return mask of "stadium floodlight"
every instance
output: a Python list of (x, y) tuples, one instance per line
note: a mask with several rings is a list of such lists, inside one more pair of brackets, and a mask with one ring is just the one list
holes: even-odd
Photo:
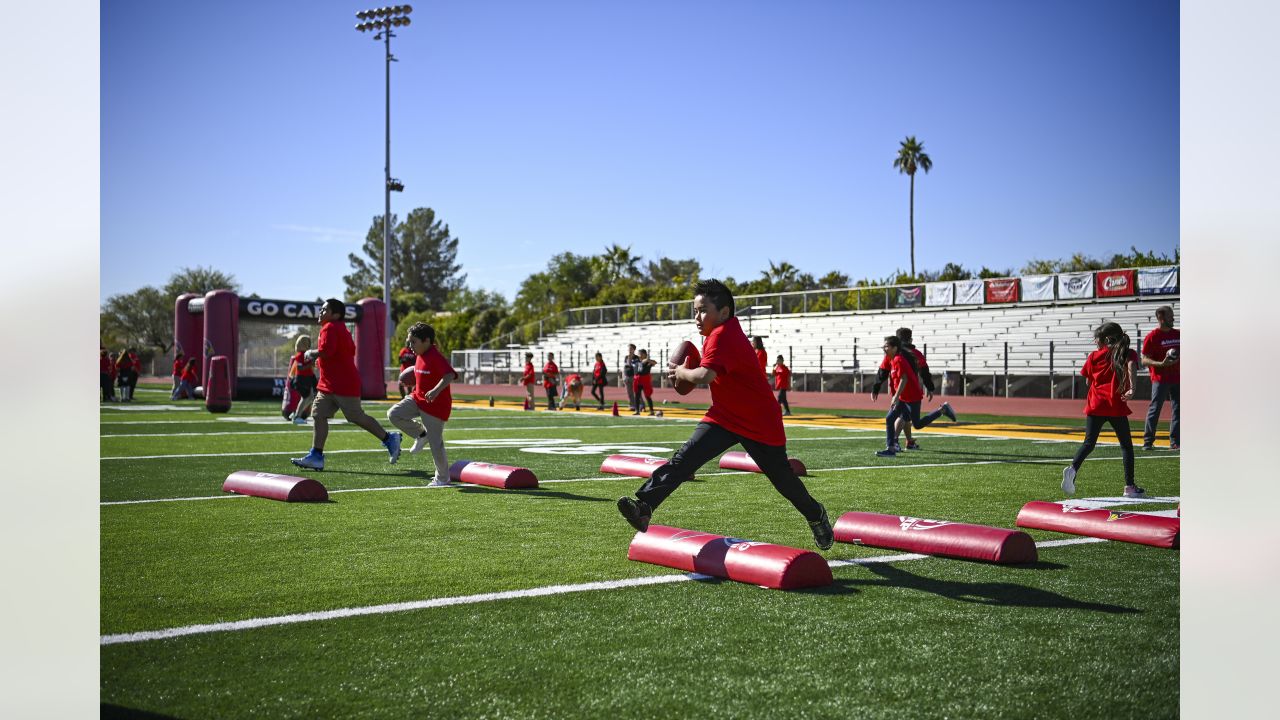
[[(391, 204), (391, 193), (403, 191), (404, 184), (391, 176), (390, 105), (390, 73), (391, 63), (396, 60), (390, 49), (390, 41), (394, 34), (390, 28), (410, 25), (408, 14), (413, 11), (410, 5), (361, 10), (355, 16), (362, 21), (355, 29), (361, 32), (379, 30), (373, 39), (385, 41), (385, 145), (384, 190), (385, 206), (383, 220), (383, 300), (386, 310), (386, 326), (389, 330), (394, 328), (390, 292), (389, 261)], [(384, 363), (389, 366), (392, 361), (390, 343), (384, 343)], [(371, 20), (376, 17), (385, 19)]]

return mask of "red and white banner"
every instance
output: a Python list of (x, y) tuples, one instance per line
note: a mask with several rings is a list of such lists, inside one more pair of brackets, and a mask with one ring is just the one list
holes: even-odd
[(955, 289), (955, 304), (979, 304), (983, 303), (984, 283), (982, 279), (974, 279), (968, 280), (955, 281), (954, 285)]
[(1025, 276), (1021, 278), (1021, 293), (1023, 301), (1050, 301), (1055, 299), (1054, 289), (1056, 276), (1050, 275), (1040, 275), (1038, 276)]
[(1017, 278), (1007, 278), (1003, 279), (989, 279), (985, 281), (985, 303), (1004, 303), (1017, 302), (1019, 298), (1019, 283)]
[(1136, 279), (1134, 270), (1110, 270), (1096, 272), (1097, 297), (1109, 297), (1132, 296), (1136, 294)]
[(1090, 272), (1081, 272), (1079, 273), (1065, 273), (1058, 275), (1058, 294), (1060, 299), (1088, 299), (1094, 297), (1094, 274)]
[(926, 285), (926, 297), (925, 304), (928, 306), (943, 306), (952, 304), (955, 296), (955, 291), (953, 283), (949, 282), (933, 283)]

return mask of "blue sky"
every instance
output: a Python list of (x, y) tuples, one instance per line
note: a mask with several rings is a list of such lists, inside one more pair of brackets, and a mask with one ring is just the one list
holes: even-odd
[[(775, 1), (507, 2), (414, 3), (413, 22), (392, 41), (392, 171), (407, 186), (392, 198), (394, 213), (430, 205), (451, 228), (469, 284), (513, 296), (521, 280), (558, 252), (595, 253), (616, 242), (647, 259), (695, 257), (712, 276), (756, 277), (769, 261), (787, 261), (807, 272), (881, 277), (908, 266), (908, 179), (891, 167), (900, 140), (915, 134), (935, 162), (916, 182), (916, 265), (935, 270), (947, 262), (1016, 269), (1031, 257), (1100, 256), (1134, 247), (1172, 254), (1179, 236), (1179, 83), (1178, 4), (1156, 0), (975, 0), (964, 2)], [(361, 3), (288, 1), (187, 4), (132, 0), (101, 5), (101, 298), (164, 282), (177, 267), (201, 264), (234, 274), (245, 291), (282, 299), (337, 295), (374, 215), (383, 212), (383, 45), (354, 30)]]

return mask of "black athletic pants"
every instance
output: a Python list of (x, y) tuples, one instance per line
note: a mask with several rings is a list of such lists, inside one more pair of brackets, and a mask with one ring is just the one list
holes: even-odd
[(778, 391), (778, 395), (777, 398), (779, 403), (784, 409), (787, 413), (791, 413), (787, 397), (787, 390), (783, 389)]
[(820, 520), (822, 511), (820, 505), (809, 493), (800, 478), (794, 473), (787, 458), (785, 445), (771, 446), (740, 436), (712, 423), (699, 422), (689, 440), (673, 456), (671, 461), (657, 469), (636, 493), (636, 497), (655, 509), (681, 484), (690, 478), (702, 466), (734, 445), (740, 444), (764, 472), (777, 491), (781, 494), (810, 522)]
[(593, 383), (591, 391), (592, 397), (596, 399), (599, 405), (603, 406), (605, 402), (604, 390), (605, 384), (595, 384)]
[(1085, 431), (1086, 435), (1083, 443), (1077, 451), (1071, 466), (1078, 470), (1086, 458), (1093, 450), (1104, 424), (1110, 424), (1118, 439), (1121, 447), (1125, 481), (1126, 485), (1134, 485), (1134, 453), (1128, 418), (1123, 416), (1111, 417), (1086, 415)]
[(548, 406), (550, 410), (555, 410), (557, 406), (556, 401), (556, 391), (555, 387), (547, 387), (545, 388), (548, 399)]

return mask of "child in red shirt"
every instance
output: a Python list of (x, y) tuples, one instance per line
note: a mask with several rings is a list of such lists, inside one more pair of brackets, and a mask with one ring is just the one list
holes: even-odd
[(409, 452), (414, 455), (430, 445), (435, 467), (435, 474), (428, 486), (433, 487), (449, 486), (451, 481), (443, 435), (444, 425), (451, 415), (452, 403), (450, 384), (459, 376), (436, 345), (436, 332), (429, 324), (418, 322), (409, 329), (407, 343), (414, 354), (414, 387), (411, 393), (388, 411), (388, 419), (408, 437), (414, 437), (415, 441)]
[(638, 361), (635, 365), (634, 388), (635, 404), (632, 415), (640, 415), (647, 401), (649, 416), (655, 415), (652, 401), (653, 389), (651, 369), (658, 363), (649, 357), (647, 349), (640, 349), (638, 357)]
[[(407, 368), (415, 366), (416, 357), (414, 352), (408, 345), (399, 351), (399, 360), (401, 373)], [(399, 391), (402, 399), (412, 390), (403, 383), (398, 383), (399, 387)]]
[(198, 358), (190, 358), (187, 363), (181, 374), (178, 388), (174, 390), (171, 399), (175, 400), (182, 399), (195, 399), (194, 389), (199, 383), (199, 372), (197, 368)]
[(1096, 330), (1094, 336), (1098, 349), (1089, 355), (1081, 369), (1081, 374), (1089, 380), (1089, 387), (1085, 410), (1086, 418), (1084, 442), (1077, 451), (1071, 465), (1064, 469), (1061, 488), (1068, 496), (1075, 493), (1075, 479), (1082, 464), (1094, 448), (1103, 424), (1110, 424), (1121, 445), (1125, 483), (1124, 497), (1145, 497), (1145, 490), (1134, 483), (1134, 454), (1128, 418), (1131, 413), (1126, 401), (1132, 397), (1134, 381), (1138, 360), (1137, 353), (1129, 347), (1129, 338), (1116, 322), (1106, 322)]
[(108, 349), (104, 346), (100, 346), (100, 385), (103, 401), (112, 402), (116, 400), (113, 387), (114, 383), (114, 378), (116, 373), (115, 364)]
[(736, 317), (732, 293), (719, 280), (704, 280), (695, 285), (694, 318), (700, 334), (704, 337), (700, 367), (689, 369), (668, 363), (668, 379), (710, 385), (712, 404), (688, 440), (673, 456), (670, 462), (658, 467), (636, 493), (636, 500), (625, 496), (616, 503), (621, 514), (639, 532), (647, 531), (653, 510), (700, 467), (736, 444), (741, 444), (779, 492), (806, 518), (818, 547), (826, 551), (833, 544), (833, 532), (824, 506), (813, 498), (788, 463), (780, 406), (775, 402), (751, 346)]
[[(957, 416), (948, 403), (944, 402), (939, 408), (922, 418), (920, 414), (926, 386), (930, 400), (933, 394), (931, 381), (926, 381), (927, 371), (923, 354), (909, 345), (910, 329), (902, 328), (893, 336), (886, 337), (883, 347), (885, 356), (880, 366), (880, 374), (872, 391), (873, 402), (878, 396), (882, 382), (886, 377), (890, 383), (890, 391), (893, 396), (886, 422), (892, 424), (885, 450), (875, 453), (881, 457), (892, 457), (902, 450), (897, 438), (900, 431), (907, 431), (907, 449), (920, 450), (919, 446), (910, 435), (909, 428), (922, 429), (944, 415), (954, 422)], [(902, 338), (905, 330), (907, 339)]]
[(757, 336), (753, 338), (753, 346), (756, 358), (762, 373), (768, 374), (767, 365), (767, 353), (764, 346), (762, 336)]
[(563, 391), (561, 397), (561, 409), (567, 409), (567, 400), (572, 400), (575, 406), (575, 410), (580, 411), (580, 406), (583, 387), (582, 379), (580, 373), (572, 373), (565, 378)]
[(525, 358), (525, 363), (521, 383), (525, 388), (527, 409), (532, 410), (535, 408), (534, 388), (536, 381), (536, 375), (534, 366), (532, 362), (533, 353), (526, 351)]
[(295, 343), (295, 354), (291, 359), (291, 364), (289, 381), (291, 389), (301, 398), (289, 418), (294, 424), (305, 425), (309, 416), (317, 386), (317, 380), (314, 367), (315, 363), (314, 359), (308, 359), (307, 352), (311, 347), (311, 337), (305, 334), (298, 337)]
[(543, 380), (544, 388), (548, 398), (549, 410), (553, 411), (557, 409), (556, 400), (556, 393), (559, 383), (559, 368), (554, 362), (554, 354), (549, 352), (547, 355), (547, 361), (543, 369)]
[(355, 344), (345, 324), (346, 305), (341, 300), (331, 298), (324, 301), (318, 319), (321, 327), (315, 349), (305, 351), (304, 358), (308, 360), (318, 360), (319, 378), (312, 417), (314, 421), (312, 449), (304, 457), (291, 459), (292, 464), (307, 469), (324, 470), (323, 448), (328, 436), (328, 420), (341, 410), (348, 421), (364, 429), (379, 439), (389, 453), (389, 462), (394, 465), (400, 457), (402, 435), (398, 432), (388, 432), (362, 409), (360, 402), (361, 384), (355, 361)]
[(791, 414), (787, 397), (787, 393), (791, 388), (791, 371), (784, 363), (784, 355), (778, 355), (776, 363), (773, 369), (774, 377), (774, 389), (778, 391), (777, 400), (782, 407), (784, 416)]
[(172, 369), (172, 376), (173, 384), (171, 390), (171, 395), (176, 392), (181, 380), (183, 369), (185, 365), (184, 355), (180, 352), (176, 352), (174, 358)]
[(607, 369), (601, 353), (597, 352), (595, 355), (595, 363), (593, 369), (591, 394), (593, 398), (597, 400), (599, 404), (598, 410), (603, 410), (605, 406), (605, 402), (604, 389), (608, 382)]

